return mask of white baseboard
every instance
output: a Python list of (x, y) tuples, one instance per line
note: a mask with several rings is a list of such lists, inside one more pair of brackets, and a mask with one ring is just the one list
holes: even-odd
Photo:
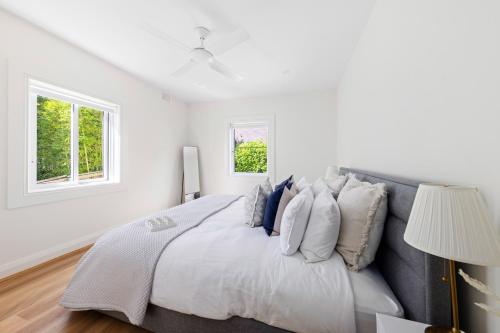
[(72, 251), (93, 243), (103, 234), (107, 231), (114, 228), (113, 227), (70, 241), (32, 254), (4, 264), (0, 265), (0, 278), (2, 278), (16, 273), (32, 267)]

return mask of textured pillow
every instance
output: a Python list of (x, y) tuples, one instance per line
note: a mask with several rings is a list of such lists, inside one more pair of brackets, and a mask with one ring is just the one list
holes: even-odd
[(306, 230), (300, 247), (300, 251), (305, 257), (307, 262), (316, 262), (329, 259), (332, 254), (337, 242), (341, 221), (341, 217), (339, 207), (332, 195), (328, 191), (324, 191), (317, 195), (314, 200)]
[(372, 262), (375, 256), (383, 231), (387, 210), (387, 195), (385, 189), (385, 184), (381, 183), (377, 184), (373, 184), (366, 182), (362, 182), (351, 176), (340, 193), (338, 199), (338, 204), (340, 209), (342, 222), (340, 228), (340, 233), (336, 248), (343, 257), (348, 269), (355, 271), (362, 269)]
[(307, 181), (305, 177), (302, 177), (296, 184), (298, 191), (302, 191), (305, 188), (309, 186), (311, 186), (311, 184)]
[(245, 196), (245, 208), (246, 222), (249, 226), (254, 227), (262, 225), (264, 213), (268, 197), (272, 191), (272, 186), (270, 182), (268, 177), (265, 182), (261, 184), (254, 186), (250, 192)]
[(272, 233), (278, 207), (281, 197), (285, 187), (290, 188), (292, 184), (292, 180), (293, 176), (291, 176), (281, 183), (276, 185), (275, 189), (268, 198), (265, 209), (263, 221), (263, 225), (266, 232), (269, 236)]
[(328, 187), (333, 195), (335, 199), (337, 199), (342, 189), (345, 185), (348, 179), (348, 176), (342, 175), (340, 175), (333, 179), (325, 178), (325, 182)]
[(324, 191), (328, 191), (331, 192), (327, 184), (323, 178), (319, 178), (313, 183), (312, 188), (315, 197), (316, 196), (320, 194), (320, 193)]
[(310, 187), (307, 187), (292, 199), (285, 209), (281, 223), (280, 238), (280, 245), (282, 253), (286, 255), (291, 255), (295, 253), (299, 247), (305, 232), (309, 218), (314, 199), (313, 193)]
[(326, 190), (330, 192), (336, 199), (340, 192), (348, 180), (347, 176), (342, 175), (334, 179), (328, 179), (318, 178), (313, 184), (313, 191), (315, 196), (322, 192)]
[(254, 227), (262, 225), (262, 222), (267, 199), (264, 193), (261, 185), (255, 185), (249, 193), (245, 197), (245, 210), (246, 222), (249, 226)]
[(269, 177), (267, 177), (265, 181), (261, 184), (266, 195), (269, 196), (273, 191), (273, 187), (270, 181)]
[(283, 214), (286, 207), (291, 200), (298, 194), (298, 190), (295, 184), (292, 184), (291, 188), (289, 189), (285, 187), (279, 203), (274, 223), (273, 230), (271, 236), (275, 236), (280, 234), (280, 227)]

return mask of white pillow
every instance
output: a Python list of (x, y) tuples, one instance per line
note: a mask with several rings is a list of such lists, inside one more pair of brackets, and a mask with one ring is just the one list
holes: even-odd
[(347, 181), (347, 176), (342, 175), (334, 179), (327, 179), (319, 178), (312, 184), (314, 195), (316, 196), (324, 191), (329, 191), (336, 199), (340, 192), (346, 183)]
[(303, 254), (307, 262), (316, 262), (326, 260), (330, 258), (336, 245), (340, 229), (341, 217), (339, 207), (336, 201), (328, 191), (324, 191), (316, 196), (313, 203), (308, 223), (300, 248), (301, 253)]
[(282, 253), (286, 255), (291, 255), (295, 253), (299, 247), (305, 232), (314, 199), (313, 193), (310, 187), (306, 187), (288, 203), (285, 209), (280, 228), (280, 244)]
[(345, 185), (348, 179), (348, 176), (342, 175), (341, 175), (334, 178), (327, 178), (326, 177), (325, 182), (335, 198), (336, 199)]
[(325, 191), (331, 192), (328, 186), (323, 178), (319, 178), (313, 183), (312, 188), (314, 195), (315, 196), (316, 196)]
[(263, 217), (267, 201), (268, 196), (272, 193), (272, 186), (270, 182), (268, 177), (265, 182), (262, 184), (255, 185), (249, 193), (245, 197), (245, 206), (246, 223), (252, 227), (256, 227), (262, 225)]
[(311, 186), (311, 184), (307, 181), (305, 177), (302, 177), (296, 184), (298, 190), (301, 191), (305, 188), (309, 186)]

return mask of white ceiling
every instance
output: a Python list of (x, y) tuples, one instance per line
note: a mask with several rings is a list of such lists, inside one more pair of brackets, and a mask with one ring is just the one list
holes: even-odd
[[(167, 93), (187, 102), (209, 101), (242, 97), (259, 96), (328, 89), (336, 87), (368, 18), (374, 0), (104, 0), (0, 0), (0, 5), (72, 43), (160, 87)], [(242, 81), (233, 81), (203, 66), (199, 66), (181, 78), (176, 78), (170, 75), (188, 61), (188, 55), (150, 32), (152, 27), (191, 47), (198, 46), (199, 40), (193, 29), (198, 25), (203, 25), (213, 31), (206, 43), (207, 49), (230, 38), (231, 33), (237, 29), (246, 31), (251, 38), (232, 49), (216, 55), (219, 60), (243, 77)]]

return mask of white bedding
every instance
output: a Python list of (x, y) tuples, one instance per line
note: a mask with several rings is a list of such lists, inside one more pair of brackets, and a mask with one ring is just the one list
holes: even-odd
[(355, 305), (355, 311), (361, 313), (372, 314), (381, 313), (398, 317), (402, 317), (404, 314), (402, 307), (379, 272), (377, 268), (372, 265), (358, 272), (349, 271), (349, 273), (354, 293)]
[[(215, 319), (227, 319), (234, 315), (255, 319), (274, 326), (297, 332), (355, 332), (355, 307), (357, 311), (377, 312), (371, 304), (384, 305), (382, 312), (397, 315), (398, 302), (380, 302), (380, 294), (361, 293), (367, 303), (362, 305), (357, 302), (359, 290), (377, 285), (371, 274), (359, 274), (354, 278), (347, 272), (341, 257), (336, 252), (329, 260), (317, 263), (307, 264), (300, 253), (290, 256), (283, 256), (280, 252), (279, 237), (270, 237), (260, 228), (250, 228), (244, 223), (242, 198), (224, 210), (211, 217), (198, 227), (187, 232), (170, 243), (157, 264), (150, 301), (156, 305), (179, 312)], [(353, 293), (350, 281), (364, 286)], [(374, 302), (373, 297), (379, 300)]]
[(349, 271), (349, 275), (351, 280), (354, 296), (356, 324), (358, 333), (376, 333), (376, 320), (375, 313), (381, 313), (398, 317), (403, 317), (404, 313), (403, 309), (399, 302), (375, 266), (372, 265), (358, 272)]

